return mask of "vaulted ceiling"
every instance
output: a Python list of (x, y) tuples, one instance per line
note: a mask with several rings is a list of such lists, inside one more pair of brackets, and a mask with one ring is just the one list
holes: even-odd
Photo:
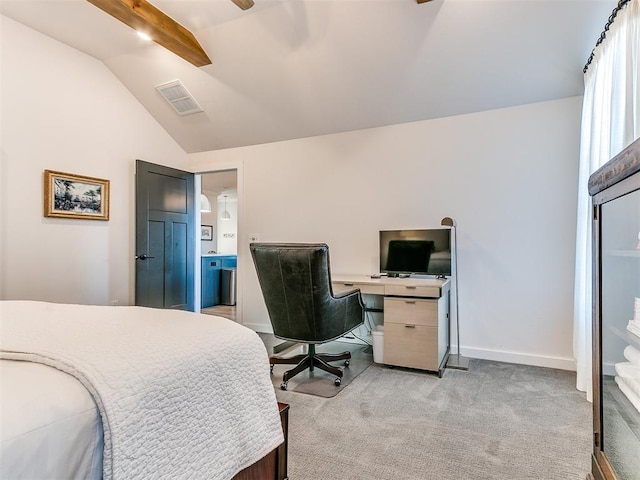
[[(613, 0), (434, 0), (419, 5), (415, 0), (255, 0), (255, 6), (243, 12), (230, 0), (149, 0), (157, 7), (193, 33), (213, 64), (198, 68), (156, 44), (139, 39), (133, 30), (85, 0), (0, 0), (0, 13), (101, 60), (188, 153), (319, 135), (449, 116), (581, 95), (583, 90), (582, 68), (617, 1)], [(180, 117), (154, 87), (179, 78), (204, 111)]]

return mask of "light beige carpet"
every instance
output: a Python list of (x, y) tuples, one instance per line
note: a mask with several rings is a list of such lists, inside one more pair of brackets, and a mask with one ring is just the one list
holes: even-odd
[(591, 406), (575, 388), (575, 372), (478, 360), (472, 360), (470, 371), (446, 370), (443, 377), (404, 369), (393, 369), (372, 364), (336, 397), (328, 398), (276, 390), (278, 400), (289, 404), (289, 479), (301, 480), (584, 480), (590, 467), (591, 439), (592, 433)]

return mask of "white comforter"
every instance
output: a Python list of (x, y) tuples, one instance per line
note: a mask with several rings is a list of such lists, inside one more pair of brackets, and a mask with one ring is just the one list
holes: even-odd
[(107, 307), (55, 304), (40, 302), (0, 301), (0, 358), (31, 361), (53, 366), (74, 376), (90, 391), (102, 417), (104, 436), (103, 474), (105, 479), (229, 479), (236, 473), (265, 455), (283, 441), (275, 394), (271, 383), (266, 349), (255, 332), (226, 319), (172, 310), (160, 310), (137, 307)]

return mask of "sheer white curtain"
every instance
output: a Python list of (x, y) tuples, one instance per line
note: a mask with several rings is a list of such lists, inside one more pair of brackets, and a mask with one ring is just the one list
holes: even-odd
[(593, 59), (585, 75), (579, 173), (578, 210), (574, 307), (574, 352), (577, 370), (577, 389), (587, 392), (587, 399), (592, 400), (591, 354), (592, 348), (592, 251), (591, 206), (587, 188), (588, 178), (596, 170), (633, 141), (640, 136), (640, 0), (631, 0), (619, 11), (604, 40), (595, 50)]

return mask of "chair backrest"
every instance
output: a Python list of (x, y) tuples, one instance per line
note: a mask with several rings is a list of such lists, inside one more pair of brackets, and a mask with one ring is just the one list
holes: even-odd
[(351, 298), (333, 297), (330, 274), (329, 250), (327, 244), (251, 243), (250, 249), (275, 336), (284, 339), (314, 343), (321, 343), (340, 337), (363, 322), (363, 311), (359, 293)]

